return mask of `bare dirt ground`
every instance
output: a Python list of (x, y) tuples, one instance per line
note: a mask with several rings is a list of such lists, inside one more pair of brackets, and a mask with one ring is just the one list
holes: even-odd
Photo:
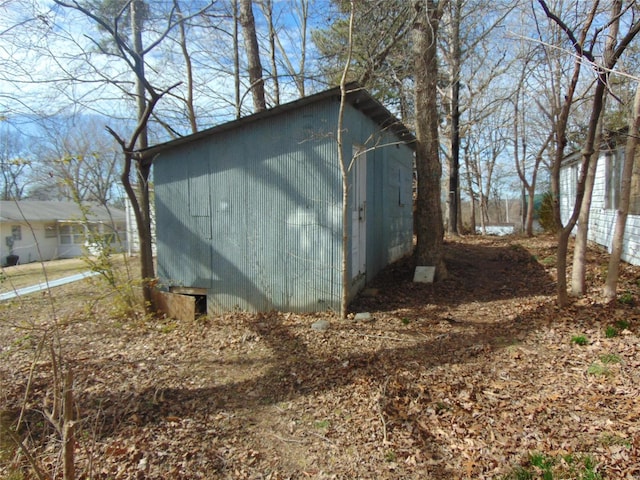
[[(407, 260), (389, 267), (351, 307), (352, 312), (370, 312), (373, 322), (342, 321), (331, 314), (298, 315), (282, 313), (254, 315), (237, 313), (189, 322), (119, 318), (115, 315), (113, 294), (100, 283), (88, 280), (56, 289), (52, 299), (47, 292), (0, 305), (0, 417), (4, 430), (0, 443), (0, 477), (34, 478), (26, 459), (7, 434), (24, 411), (18, 435), (41, 468), (54, 478), (62, 478), (59, 435), (42, 413), (52, 409), (54, 370), (46, 345), (63, 354), (64, 367), (73, 370), (77, 435), (75, 447), (76, 478), (119, 479), (182, 479), (205, 478), (254, 479), (392, 479), (508, 479), (543, 478), (640, 479), (640, 268), (624, 266), (618, 303), (606, 305), (597, 297), (609, 257), (596, 249), (589, 252), (588, 295), (562, 311), (555, 306), (554, 238), (470, 238), (446, 242), (449, 279), (433, 285), (413, 284), (411, 263)], [(331, 324), (325, 332), (310, 328), (318, 318)]]

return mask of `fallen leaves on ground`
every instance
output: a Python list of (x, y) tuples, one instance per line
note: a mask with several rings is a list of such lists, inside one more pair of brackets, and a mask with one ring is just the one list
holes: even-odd
[[(571, 471), (573, 458), (591, 458), (602, 478), (640, 478), (640, 313), (638, 309), (640, 268), (624, 265), (620, 288), (633, 300), (609, 305), (598, 301), (598, 273), (607, 260), (602, 251), (590, 250), (590, 294), (561, 311), (554, 305), (553, 239), (472, 238), (446, 242), (449, 279), (433, 285), (412, 283), (411, 261), (402, 261), (387, 268), (352, 305), (352, 312), (370, 312), (373, 322), (343, 321), (330, 314), (299, 315), (275, 312), (255, 315), (236, 313), (188, 322), (162, 321), (124, 321), (107, 317), (109, 296), (98, 296), (99, 283), (84, 282), (59, 288), (56, 300), (38, 296), (3, 307), (0, 420), (10, 429), (23, 411), (19, 434), (39, 464), (56, 478), (62, 478), (59, 435), (42, 414), (55, 402), (53, 368), (45, 343), (62, 353), (65, 368), (73, 369), (77, 425), (75, 452), (77, 478), (114, 479), (186, 479), (209, 478), (252, 479), (514, 478), (519, 468), (531, 467), (531, 455), (537, 452), (554, 463), (555, 472)], [(24, 455), (3, 436), (0, 473), (31, 472)], [(330, 322), (328, 331), (315, 331), (310, 325), (321, 318)], [(580, 335), (585, 340), (582, 346), (573, 340)]]

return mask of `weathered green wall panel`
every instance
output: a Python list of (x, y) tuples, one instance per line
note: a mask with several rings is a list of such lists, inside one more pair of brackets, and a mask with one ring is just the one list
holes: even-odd
[(209, 288), (211, 284), (210, 256), (211, 252), (211, 238), (210, 216), (205, 216), (208, 200), (208, 193), (206, 189), (196, 194), (194, 189), (198, 186), (207, 186), (207, 150), (203, 145), (193, 144), (181, 151), (175, 162), (167, 162), (154, 171), (154, 177), (157, 185), (161, 185), (162, 195), (156, 197), (156, 226), (161, 225), (162, 233), (156, 231), (157, 241), (157, 255), (164, 260), (158, 263), (158, 273), (163, 283), (170, 285), (204, 288)]

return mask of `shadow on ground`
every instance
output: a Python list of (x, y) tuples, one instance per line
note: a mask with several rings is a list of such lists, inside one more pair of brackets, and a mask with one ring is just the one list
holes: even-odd
[[(203, 416), (209, 418), (219, 412), (244, 412), (306, 396), (316, 396), (340, 387), (355, 385), (364, 380), (380, 389), (400, 370), (415, 365), (425, 368), (446, 364), (471, 362), (478, 356), (521, 340), (527, 335), (539, 318), (549, 316), (554, 309), (553, 302), (548, 302), (517, 315), (490, 322), (456, 322), (456, 329), (448, 333), (437, 335), (430, 334), (430, 329), (438, 323), (451, 321), (453, 308), (470, 303), (487, 303), (509, 299), (546, 295), (553, 292), (553, 282), (541, 265), (523, 247), (450, 242), (445, 246), (449, 278), (441, 283), (430, 285), (418, 285), (411, 282), (413, 267), (410, 259), (403, 260), (384, 270), (370, 286), (379, 292), (374, 296), (361, 296), (354, 301), (353, 310), (370, 310), (374, 315), (401, 309), (415, 319), (414, 340), (410, 345), (390, 345), (372, 350), (345, 349), (338, 352), (325, 351), (322, 355), (310, 351), (310, 334), (301, 335), (299, 328), (293, 328), (284, 315), (276, 313), (243, 317), (243, 326), (250, 329), (268, 345), (271, 355), (264, 373), (251, 379), (216, 385), (214, 378), (206, 388), (164, 388), (159, 385), (121, 398), (121, 394), (98, 391), (82, 399), (89, 405), (99, 403), (105, 413), (113, 411), (108, 406), (128, 404), (130, 408), (120, 420), (105, 418), (104, 425), (123, 425), (134, 420), (126, 417), (135, 415), (136, 425), (156, 424), (168, 416), (186, 417)], [(428, 468), (432, 478), (449, 478), (453, 473), (436, 460), (442, 457), (434, 437), (429, 432), (418, 429), (414, 432), (416, 444), (434, 461)], [(318, 335), (338, 336), (353, 329), (353, 323), (334, 319), (329, 331)], [(436, 305), (436, 310), (430, 312), (429, 318), (419, 318), (421, 309)], [(384, 411), (390, 428), (394, 425), (394, 412), (391, 408)], [(102, 436), (114, 433), (113, 429), (103, 428)], [(220, 358), (219, 363), (226, 363), (227, 359)]]
[(486, 302), (553, 294), (555, 286), (554, 280), (547, 273), (544, 266), (525, 248), (516, 243), (505, 245), (504, 241), (495, 242), (487, 239), (481, 242), (471, 243), (464, 241), (450, 241), (445, 244), (445, 259), (449, 276), (443, 281), (433, 284), (413, 283), (414, 261), (412, 257), (405, 258), (387, 267), (368, 287), (377, 290), (376, 296), (359, 295), (351, 305), (351, 310), (388, 310), (424, 305), (441, 305), (447, 307), (474, 302)]

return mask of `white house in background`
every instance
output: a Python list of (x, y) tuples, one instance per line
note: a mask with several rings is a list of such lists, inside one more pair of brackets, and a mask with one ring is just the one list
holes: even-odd
[[(128, 233), (127, 252), (129, 256), (137, 256), (140, 252), (140, 244), (137, 224), (133, 207), (129, 198), (124, 197), (126, 224), (126, 232)], [(150, 194), (151, 234), (152, 248), (153, 256), (156, 257), (156, 232), (155, 209), (155, 195), (153, 186), (150, 186), (149, 196)], [(134, 190), (139, 187), (134, 186)]]
[[(588, 240), (601, 245), (611, 252), (617, 209), (619, 204), (626, 136), (620, 135), (601, 148), (598, 160), (592, 200), (588, 234)], [(632, 180), (632, 187), (629, 213), (626, 224), (622, 256), (622, 260), (635, 265), (640, 265), (640, 152), (636, 152)], [(560, 193), (561, 211), (563, 223), (569, 218), (575, 201), (576, 191), (581, 155), (579, 151), (566, 158), (561, 168), (560, 177)]]
[(79, 206), (73, 202), (47, 201), (26, 201), (0, 201), (0, 264), (6, 265), (64, 258), (71, 258), (80, 256), (88, 250), (90, 253), (96, 244), (91, 242), (97, 239), (116, 251), (124, 251), (126, 247), (126, 226), (125, 211), (96, 205), (88, 206), (88, 215), (84, 216)]

